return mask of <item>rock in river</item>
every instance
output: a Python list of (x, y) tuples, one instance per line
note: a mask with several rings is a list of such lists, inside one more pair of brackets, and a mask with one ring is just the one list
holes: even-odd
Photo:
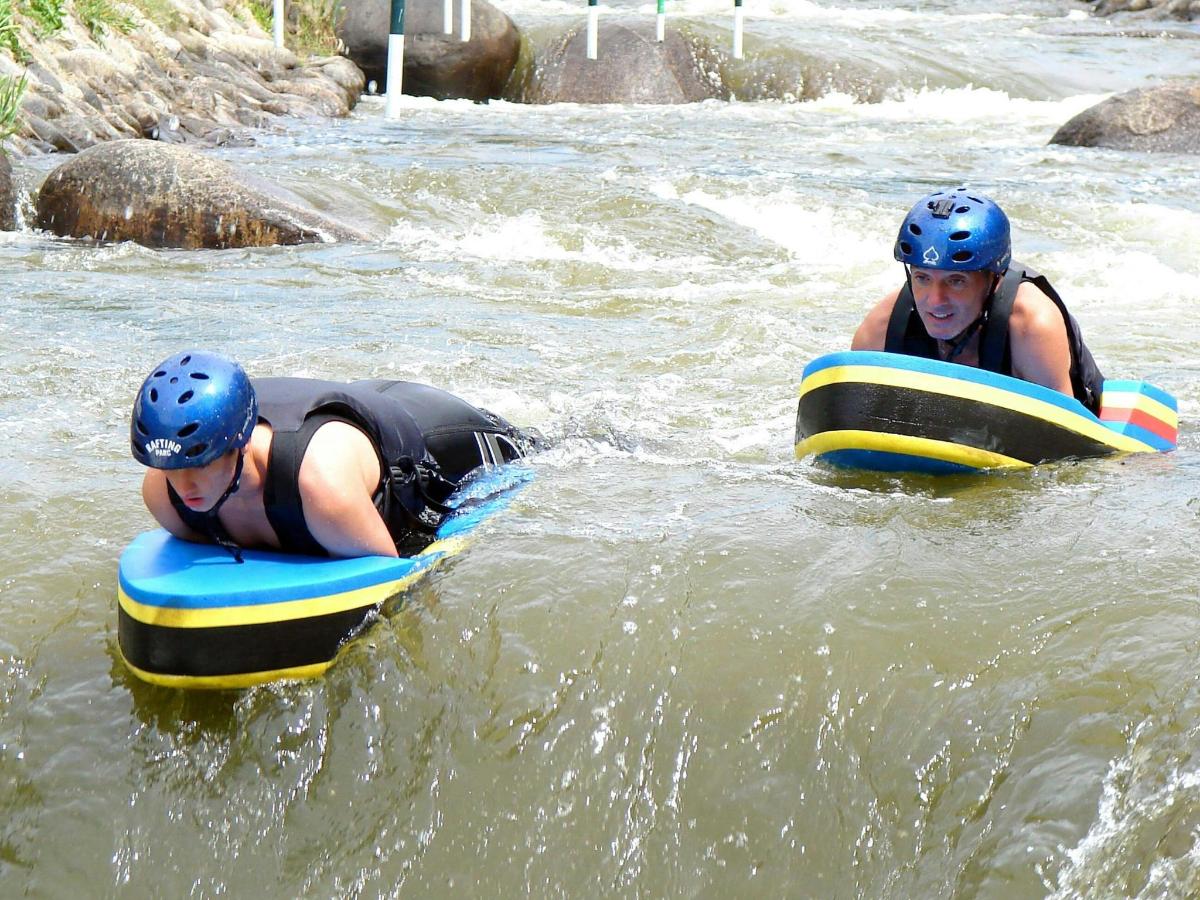
[(1200, 81), (1174, 81), (1117, 95), (1085, 110), (1060, 127), (1051, 140), (1052, 144), (1109, 148), (1123, 150), (1186, 153), (1200, 153)]
[[(500, 97), (517, 61), (520, 47), (520, 33), (507, 15), (485, 0), (472, 0), (470, 41), (460, 41), (459, 3), (454, 3), (453, 33), (448, 35), (443, 32), (443, 4), (438, 0), (410, 0), (405, 13), (406, 36), (403, 81), (403, 93), (445, 99), (462, 98), (480, 101)], [(369, 79), (375, 80), (381, 93), (385, 88), (391, 0), (360, 0), (346, 5), (346, 14), (339, 27), (339, 35), (348, 48), (347, 53)]]
[(225, 163), (179, 145), (136, 139), (109, 142), (91, 147), (55, 169), (44, 181), (37, 199), (37, 226), (59, 235), (111, 241), (131, 241), (153, 248), (227, 248), (342, 240), (366, 240), (369, 236), (322, 214), (291, 193), (242, 173)]
[(586, 54), (586, 29), (576, 28), (568, 31), (554, 44), (548, 48), (517, 99), (532, 103), (553, 103), (557, 102), (671, 104), (695, 102), (724, 95), (719, 80), (706, 76), (691, 38), (669, 29), (665, 42), (657, 43), (653, 20), (642, 22), (602, 22), (598, 36), (598, 58), (590, 61)]

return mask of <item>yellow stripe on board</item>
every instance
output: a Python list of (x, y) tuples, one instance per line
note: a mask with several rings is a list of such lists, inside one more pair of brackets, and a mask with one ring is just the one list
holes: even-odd
[(921, 437), (897, 435), (864, 430), (842, 430), (818, 433), (796, 444), (795, 451), (797, 458), (843, 450), (864, 450), (890, 453), (943, 461), (979, 469), (1029, 468), (1032, 464), (1001, 454), (950, 442)]
[(399, 579), (327, 596), (265, 604), (233, 605), (223, 607), (195, 608), (164, 607), (142, 603), (133, 599), (118, 585), (119, 606), (130, 616), (141, 623), (171, 628), (196, 628), (253, 625), (312, 618), (378, 604), (411, 586), (444, 559), (461, 551), (469, 543), (466, 537), (452, 537), (430, 544), (421, 554), (435, 557), (428, 564)]
[(1165, 423), (1174, 429), (1178, 429), (1178, 416), (1177, 411), (1146, 395), (1139, 392), (1129, 391), (1103, 391), (1101, 399), (1101, 408), (1120, 409), (1131, 409), (1141, 411)]
[(175, 675), (151, 672), (138, 668), (122, 657), (128, 669), (141, 680), (163, 687), (174, 688), (224, 690), (242, 689), (269, 682), (285, 679), (299, 680), (316, 678), (325, 673), (332, 664), (333, 660), (309, 665), (259, 672), (206, 676)]
[(960, 398), (1016, 411), (1060, 426), (1118, 450), (1133, 452), (1154, 451), (1148, 444), (1117, 432), (1089, 418), (1054, 405), (1016, 392), (951, 377), (878, 366), (847, 365), (827, 367), (804, 379), (800, 387), (800, 397), (814, 390), (835, 383), (852, 383), (877, 384)]

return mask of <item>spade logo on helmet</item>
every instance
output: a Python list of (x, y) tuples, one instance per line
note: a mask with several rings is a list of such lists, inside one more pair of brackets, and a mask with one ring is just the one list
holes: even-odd
[(165, 438), (158, 438), (144, 444), (145, 449), (148, 454), (155, 457), (167, 457), (172, 456), (180, 452), (182, 447), (179, 443)]
[(924, 253), (922, 257), (923, 262), (930, 265), (934, 265), (938, 263), (940, 259), (940, 256), (935, 248), (931, 246)]

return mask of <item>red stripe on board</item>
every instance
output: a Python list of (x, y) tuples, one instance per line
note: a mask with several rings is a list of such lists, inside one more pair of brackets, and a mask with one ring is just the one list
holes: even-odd
[(1118, 407), (1114, 408), (1105, 407), (1101, 409), (1100, 417), (1102, 421), (1111, 422), (1127, 422), (1147, 430), (1159, 437), (1172, 443), (1177, 443), (1178, 429), (1158, 418), (1142, 410)]

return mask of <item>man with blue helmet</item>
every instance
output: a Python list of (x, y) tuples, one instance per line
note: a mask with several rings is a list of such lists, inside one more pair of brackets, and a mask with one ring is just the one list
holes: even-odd
[(960, 188), (927, 195), (911, 209), (901, 226), (893, 255), (906, 266), (906, 284), (883, 298), (868, 314), (853, 337), (852, 349), (897, 352), (978, 367), (1030, 381), (1075, 397), (1095, 413), (1099, 408), (1103, 378), (1081, 337), (1079, 327), (1048, 280), (1028, 267), (1012, 260), (1009, 220), (999, 206), (981, 194)]
[(518, 458), (538, 441), (495, 416), (437, 388), (401, 381), (332, 382), (300, 378), (250, 379), (238, 364), (216, 354), (190, 350), (170, 357), (152, 370), (139, 391), (131, 418), (131, 451), (147, 469), (143, 483), (144, 503), (161, 525), (179, 538), (220, 543), (240, 558), (239, 547), (255, 547), (330, 556), (398, 555), (427, 545), (448, 509), (442, 503), (472, 470)]

